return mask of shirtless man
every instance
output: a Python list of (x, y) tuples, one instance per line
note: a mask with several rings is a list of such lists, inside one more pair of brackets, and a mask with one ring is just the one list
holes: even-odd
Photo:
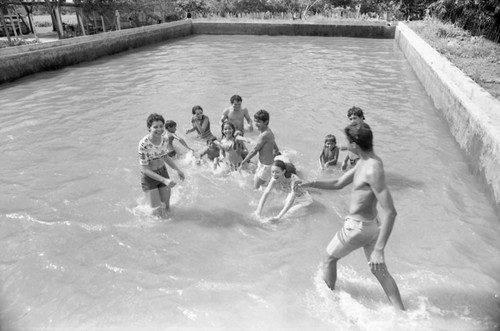
[(260, 133), (257, 139), (255, 148), (248, 154), (242, 162), (238, 170), (240, 171), (245, 163), (258, 153), (259, 157), (258, 167), (255, 174), (254, 182), (254, 186), (257, 190), (262, 185), (264, 185), (271, 178), (271, 168), (274, 160), (274, 156), (279, 154), (279, 149), (275, 141), (275, 137), (269, 126), (269, 113), (265, 110), (259, 110), (254, 116), (255, 124)]
[[(297, 184), (303, 187), (308, 187), (332, 190), (340, 189), (352, 183), (353, 185), (349, 210), (349, 214), (346, 218), (343, 228), (336, 233), (327, 248), (328, 257), (324, 267), (324, 279), (329, 288), (333, 290), (335, 286), (337, 275), (337, 261), (357, 249), (363, 247), (371, 271), (379, 281), (390, 301), (396, 307), (404, 311), (404, 308), (397, 285), (389, 272), (385, 263), (384, 250), (392, 230), (397, 213), (395, 209), (391, 195), (385, 181), (383, 162), (373, 151), (373, 136), (370, 127), (365, 123), (352, 123), (344, 129), (349, 143), (348, 149), (361, 157), (358, 163), (351, 169), (338, 179), (326, 181), (314, 181)], [(384, 212), (381, 216), (377, 216), (377, 201)]]
[(240, 131), (244, 134), (244, 119), (246, 119), (248, 123), (249, 127), (249, 131), (253, 131), (253, 127), (251, 119), (247, 108), (242, 108), (242, 100), (241, 96), (237, 95), (233, 95), (230, 100), (231, 106), (223, 110), (223, 113), (220, 122), (221, 126), (227, 120), (231, 122), (235, 127), (235, 129)]

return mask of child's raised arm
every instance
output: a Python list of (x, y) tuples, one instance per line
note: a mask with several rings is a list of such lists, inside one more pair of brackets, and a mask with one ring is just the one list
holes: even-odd
[(178, 140), (183, 146), (189, 150), (193, 151), (194, 153), (194, 149), (193, 149), (187, 145), (188, 144), (184, 141), (185, 140), (181, 138), (177, 135), (173, 133), (171, 133), (171, 134), (173, 138)]

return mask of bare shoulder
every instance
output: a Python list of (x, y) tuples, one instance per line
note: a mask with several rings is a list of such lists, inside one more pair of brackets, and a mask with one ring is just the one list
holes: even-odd
[(383, 162), (379, 157), (373, 157), (366, 161), (366, 167), (364, 170), (364, 176), (367, 182), (372, 183), (385, 183), (385, 176)]

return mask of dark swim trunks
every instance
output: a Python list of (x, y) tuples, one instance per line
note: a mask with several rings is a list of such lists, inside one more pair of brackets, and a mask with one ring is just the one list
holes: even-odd
[[(167, 186), (162, 182), (158, 181), (142, 173), (141, 180), (142, 191), (146, 191), (154, 189), (158, 189)], [(153, 171), (154, 172), (166, 178), (170, 178), (166, 167), (165, 166), (163, 167)]]

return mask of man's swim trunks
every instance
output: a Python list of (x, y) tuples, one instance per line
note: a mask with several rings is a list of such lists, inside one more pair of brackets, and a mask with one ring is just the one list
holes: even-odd
[(271, 178), (271, 172), (272, 164), (268, 165), (261, 164), (259, 160), (258, 165), (258, 167), (256, 171), (255, 176), (262, 180), (266, 182)]
[(327, 254), (336, 258), (341, 258), (347, 255), (357, 249), (363, 247), (365, 252), (365, 255), (368, 260), (375, 246), (378, 236), (380, 230), (378, 220), (377, 218), (371, 221), (360, 221), (347, 215), (343, 227), (335, 235), (327, 247)]
[[(143, 191), (146, 191), (154, 189), (158, 189), (167, 186), (162, 182), (158, 181), (142, 173), (141, 180), (141, 184)], [(166, 167), (164, 165), (163, 167), (156, 170), (153, 171), (161, 176), (169, 179), (169, 175)]]

